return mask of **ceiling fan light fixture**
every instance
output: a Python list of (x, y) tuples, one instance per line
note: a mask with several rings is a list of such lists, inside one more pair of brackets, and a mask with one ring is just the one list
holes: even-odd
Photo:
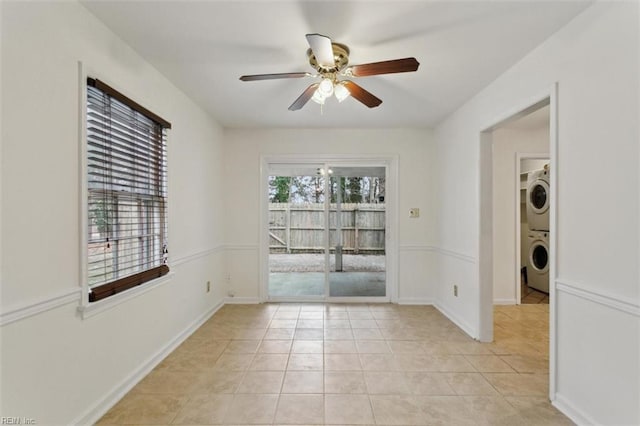
[(332, 95), (334, 91), (334, 84), (332, 80), (328, 78), (323, 78), (318, 87), (317, 92), (320, 92), (324, 98), (329, 98), (327, 97), (333, 96)]
[(344, 100), (350, 96), (350, 93), (343, 82), (340, 82), (334, 86), (334, 92), (336, 99), (340, 102), (344, 101)]
[(312, 99), (311, 97), (312, 101), (313, 101), (321, 105), (324, 105), (326, 98), (326, 96), (321, 92), (319, 88), (314, 92)]

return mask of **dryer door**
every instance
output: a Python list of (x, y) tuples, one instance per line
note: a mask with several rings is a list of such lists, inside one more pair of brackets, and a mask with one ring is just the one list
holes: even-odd
[(528, 202), (532, 209), (534, 213), (540, 214), (544, 213), (549, 207), (549, 194), (550, 196), (549, 186), (547, 182), (541, 179), (537, 179), (529, 185), (527, 193), (528, 193)]
[(549, 267), (549, 259), (548, 246), (544, 241), (540, 240), (535, 240), (531, 245), (529, 254), (530, 258), (530, 264), (540, 273), (544, 273), (548, 271)]

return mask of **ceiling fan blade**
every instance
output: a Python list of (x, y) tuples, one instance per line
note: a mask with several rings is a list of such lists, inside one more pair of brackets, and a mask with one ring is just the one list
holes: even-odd
[(365, 105), (370, 108), (378, 107), (382, 102), (379, 98), (362, 88), (362, 87), (351, 81), (346, 80), (342, 82), (349, 92), (351, 96)]
[(307, 34), (306, 37), (312, 51), (316, 58), (318, 65), (324, 68), (331, 68), (335, 67), (335, 59), (331, 39), (326, 36), (318, 34)]
[(291, 105), (288, 109), (291, 111), (295, 111), (301, 109), (313, 96), (315, 92), (319, 85), (319, 83), (314, 83), (309, 86)]
[(417, 70), (419, 66), (419, 63), (414, 57), (378, 62), (351, 66), (347, 69), (346, 74), (356, 77), (360, 77), (384, 74), (408, 72), (412, 72)]
[(281, 73), (269, 74), (249, 75), (245, 75), (240, 77), (240, 81), (250, 81), (269, 80), (274, 79), (295, 78), (299, 78), (303, 77), (312, 76), (310, 73), (304, 72), (296, 72), (292, 73)]

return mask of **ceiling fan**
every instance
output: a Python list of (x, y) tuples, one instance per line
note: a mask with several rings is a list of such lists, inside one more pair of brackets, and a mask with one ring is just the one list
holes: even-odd
[(293, 111), (301, 109), (310, 99), (324, 106), (326, 99), (334, 95), (339, 102), (351, 96), (370, 108), (378, 107), (383, 101), (352, 81), (344, 78), (370, 76), (375, 75), (416, 71), (420, 63), (413, 57), (365, 64), (348, 66), (350, 49), (344, 44), (332, 42), (329, 37), (318, 34), (307, 34), (306, 37), (310, 47), (307, 51), (310, 65), (319, 73), (298, 72), (250, 75), (240, 76), (240, 81), (252, 81), (291, 78), (314, 77), (320, 77), (321, 81), (310, 85), (287, 109)]

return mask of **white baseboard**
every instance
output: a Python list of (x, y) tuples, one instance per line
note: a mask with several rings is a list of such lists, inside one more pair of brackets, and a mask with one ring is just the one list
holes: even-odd
[(493, 302), (494, 305), (515, 305), (517, 304), (515, 298), (511, 299), (494, 299)]
[(552, 405), (555, 407), (565, 415), (571, 420), (578, 425), (594, 425), (599, 423), (592, 419), (586, 414), (581, 410), (577, 408), (560, 394), (556, 393), (555, 398), (552, 402)]
[(397, 303), (400, 305), (433, 305), (435, 301), (431, 298), (419, 298), (407, 297), (405, 298), (398, 298)]
[(227, 297), (223, 300), (225, 304), (257, 304), (261, 303), (259, 298), (257, 297)]
[(479, 339), (479, 335), (473, 327), (472, 327), (463, 320), (453, 313), (443, 305), (435, 301), (434, 305), (439, 311), (455, 324), (473, 339)]
[(173, 339), (153, 355), (127, 378), (93, 406), (89, 408), (70, 424), (94, 424), (128, 392), (167, 356), (174, 350), (224, 305), (222, 301), (204, 313)]

